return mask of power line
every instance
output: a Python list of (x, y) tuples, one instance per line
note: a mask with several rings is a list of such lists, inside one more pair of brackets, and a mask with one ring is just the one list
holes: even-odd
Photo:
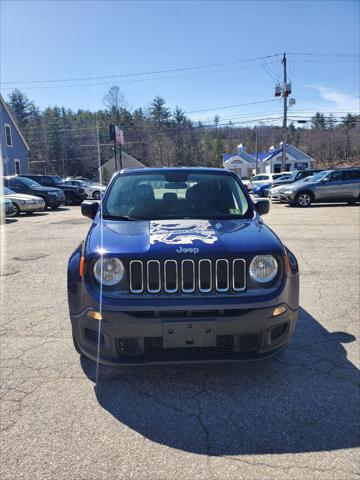
[(316, 53), (312, 52), (308, 53), (290, 52), (292, 53), (287, 53), (287, 55), (302, 56), (314, 56), (333, 57), (360, 57), (360, 55), (358, 54), (338, 53)]
[[(71, 84), (65, 85), (57, 84), (59, 85), (29, 86), (31, 87), (24, 86), (25, 90), (44, 89), (69, 88), (86, 87), (90, 87), (106, 85), (123, 84), (135, 83), (167, 79), (206, 75), (216, 73), (226, 72), (233, 71), (240, 69), (249, 68), (253, 68), (261, 66), (261, 64), (254, 64), (256, 63), (243, 66), (240, 65), (232, 68), (220, 69), (213, 70), (201, 72), (196, 72), (184, 74), (176, 75), (170, 75), (158, 77), (138, 78), (138, 79), (118, 81), (90, 83), (84, 84)], [(15, 87), (2, 87), (2, 90), (11, 90)], [(276, 63), (274, 62), (268, 62), (271, 63)]]
[(95, 80), (110, 79), (138, 76), (142, 76), (166, 73), (171, 73), (205, 68), (209, 68), (249, 62), (272, 58), (279, 56), (279, 53), (265, 56), (242, 59), (228, 62), (200, 65), (181, 67), (170, 69), (152, 71), (129, 73), (109, 75), (69, 78), (55, 79), (41, 80), (22, 80), (5, 82), (1, 82), (0, 84), (5, 85), (15, 84), (54, 83), (70, 82)]

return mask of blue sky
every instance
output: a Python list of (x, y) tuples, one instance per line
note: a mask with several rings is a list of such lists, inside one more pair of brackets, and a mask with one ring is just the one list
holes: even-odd
[[(165, 97), (170, 108), (180, 105), (192, 118), (206, 121), (219, 113), (222, 123), (230, 120), (248, 122), (255, 118), (276, 118), (281, 111), (281, 101), (270, 102), (274, 98), (274, 84), (281, 74), (280, 57), (272, 57), (266, 60), (240, 61), (285, 52), (322, 54), (322, 56), (288, 55), (288, 77), (292, 81), (293, 95), (297, 103), (291, 110), (291, 115), (305, 117), (318, 110), (328, 112), (356, 111), (359, 107), (359, 71), (358, 58), (337, 56), (341, 54), (359, 55), (359, 1), (274, 1), (232, 2), (184, 1), (180, 2), (100, 1), (1, 1), (1, 72), (0, 76), (2, 95), (6, 98), (10, 87), (19, 87), (42, 108), (51, 105), (88, 109), (103, 108), (102, 98), (110, 85), (119, 85), (131, 107), (148, 106), (156, 94)], [(219, 66), (140, 76), (41, 83), (20, 83), (20, 82), (112, 76), (215, 64)], [(219, 107), (262, 101), (269, 102), (224, 109)]]

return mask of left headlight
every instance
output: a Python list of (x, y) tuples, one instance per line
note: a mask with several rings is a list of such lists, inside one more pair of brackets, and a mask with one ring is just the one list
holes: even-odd
[(254, 280), (259, 283), (268, 283), (274, 279), (278, 271), (278, 264), (275, 258), (271, 255), (259, 255), (254, 257), (250, 264), (249, 271), (250, 277)]
[(121, 260), (117, 258), (111, 257), (104, 257), (97, 260), (94, 265), (94, 275), (97, 281), (105, 286), (113, 286), (119, 283), (123, 280), (125, 273), (125, 269), (123, 264)]

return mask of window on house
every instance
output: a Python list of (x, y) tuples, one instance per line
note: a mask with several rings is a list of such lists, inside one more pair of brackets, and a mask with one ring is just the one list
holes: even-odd
[(4, 124), (5, 130), (6, 142), (7, 146), (8, 146), (12, 147), (13, 145), (12, 141), (11, 126), (8, 124)]
[(21, 164), (20, 160), (16, 159), (14, 160), (15, 174), (20, 175), (21, 173)]

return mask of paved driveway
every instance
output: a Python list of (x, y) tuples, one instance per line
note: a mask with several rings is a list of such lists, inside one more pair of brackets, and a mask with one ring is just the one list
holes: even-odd
[(190, 366), (159, 366), (123, 369), (100, 367), (100, 381), (95, 389), (95, 370), (93, 364), (77, 355), (72, 346), (66, 299), (66, 263), (71, 252), (85, 235), (90, 222), (80, 216), (78, 207), (21, 218), (2, 227), (7, 247), (2, 242), (1, 393), (1, 479), (8, 479), (216, 479), (358, 479), (360, 471), (356, 448), (359, 444), (359, 207), (341, 206), (315, 206), (305, 211), (276, 204), (265, 219), (297, 256), (301, 271), (301, 314), (295, 338), (290, 348), (278, 357), (261, 363)]

